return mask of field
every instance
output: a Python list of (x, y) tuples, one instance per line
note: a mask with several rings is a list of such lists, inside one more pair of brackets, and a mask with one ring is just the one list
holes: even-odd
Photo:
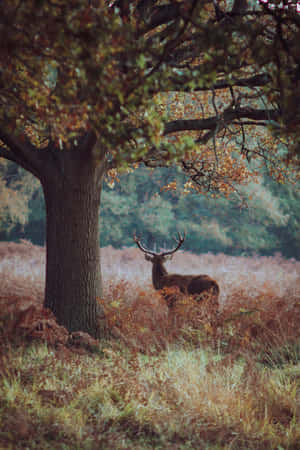
[(169, 308), (163, 298), (153, 290), (151, 283), (151, 265), (136, 248), (115, 249), (108, 247), (102, 250), (104, 290), (102, 299), (112, 337), (99, 343), (83, 335), (72, 341), (65, 330), (57, 325), (51, 314), (42, 309), (45, 253), (43, 248), (24, 242), (0, 244), (0, 449), (236, 449), (300, 449), (300, 262), (279, 257), (234, 257), (208, 254), (194, 255), (180, 250), (167, 266), (170, 272), (197, 274), (206, 273), (217, 280), (221, 290), (219, 311), (216, 315), (208, 302), (199, 305), (193, 299), (177, 294), (174, 308)]

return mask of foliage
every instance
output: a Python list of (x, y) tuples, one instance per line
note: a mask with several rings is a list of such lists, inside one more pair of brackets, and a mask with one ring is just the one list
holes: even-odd
[[(27, 333), (34, 316), (29, 312), (41, 308), (44, 250), (25, 242), (19, 244), (9, 243), (0, 245), (1, 263), (0, 269), (1, 333), (0, 356), (0, 443), (3, 448), (51, 448), (71, 449), (124, 448), (141, 449), (164, 448), (203, 448), (264, 449), (297, 448), (300, 437), (299, 426), (300, 411), (298, 402), (300, 349), (299, 344), (299, 263), (278, 258), (251, 258), (205, 255), (199, 256), (180, 252), (173, 263), (173, 270), (191, 271), (203, 269), (216, 277), (222, 288), (222, 309), (217, 328), (204, 319), (197, 323), (182, 306), (177, 310), (177, 321), (150, 286), (150, 268), (137, 249), (104, 249), (106, 278), (112, 281), (103, 298), (115, 331), (119, 330), (118, 340), (103, 341), (95, 346), (75, 346), (77, 338), (67, 343), (68, 333), (52, 323), (53, 317), (44, 312), (39, 316), (44, 326), (39, 326), (40, 335)], [(55, 330), (60, 330), (60, 340), (51, 341)], [(16, 322), (21, 313), (24, 320)]]
[[(160, 246), (165, 248), (171, 245), (171, 237), (178, 231), (187, 230), (185, 249), (198, 253), (210, 251), (214, 253), (224, 252), (228, 254), (251, 254), (255, 252), (264, 255), (270, 255), (279, 252), (287, 257), (298, 257), (300, 251), (299, 234), (299, 185), (279, 184), (265, 177), (263, 181), (258, 183), (250, 183), (247, 187), (241, 188), (239, 194), (228, 198), (211, 198), (194, 193), (186, 194), (185, 189), (186, 176), (169, 168), (159, 168), (152, 170), (141, 167), (131, 173), (119, 175), (120, 181), (116, 182), (113, 189), (106, 183), (101, 202), (101, 246), (112, 245), (117, 248), (124, 246), (131, 246), (133, 230), (141, 234), (145, 243), (151, 247)], [(45, 241), (45, 214), (41, 189), (36, 191), (28, 206), (28, 222), (20, 232), (20, 220), (10, 232), (2, 235), (7, 240), (28, 239), (39, 245), (43, 245)], [(23, 197), (18, 197), (16, 191), (17, 204), (23, 201)], [(176, 192), (171, 188), (176, 183)], [(9, 204), (13, 205), (12, 197)]]
[[(261, 183), (252, 183), (240, 190), (239, 195), (233, 195), (229, 198), (212, 198), (192, 193), (185, 195), (185, 177), (180, 173), (166, 169), (157, 169), (148, 176), (146, 169), (140, 168), (133, 173), (120, 178), (120, 182), (115, 185), (114, 191), (107, 189), (108, 193), (104, 195), (102, 207), (103, 221), (102, 245), (112, 245), (118, 247), (122, 245), (132, 245), (132, 230), (136, 229), (142, 236), (148, 247), (160, 246), (165, 248), (171, 245), (171, 237), (178, 231), (186, 230), (188, 236), (184, 249), (196, 252), (224, 252), (228, 254), (239, 254), (256, 252), (267, 255), (278, 252), (291, 257), (297, 257), (299, 253), (298, 239), (299, 191), (298, 185), (278, 185), (272, 182), (266, 177)], [(127, 200), (127, 207), (123, 213), (121, 205)], [(111, 213), (113, 218), (111, 226), (114, 230), (109, 227)], [(112, 212), (112, 197), (115, 210)], [(171, 187), (176, 184), (176, 191)], [(119, 210), (115, 204), (120, 204)], [(122, 238), (118, 239), (121, 231)]]
[(1, 159), (0, 162), (0, 188), (1, 192), (0, 197), (0, 234), (7, 235), (13, 228), (15, 224), (19, 224), (19, 229), (24, 226), (27, 221), (30, 212), (29, 201), (37, 188), (38, 183), (29, 173), (24, 171), (22, 168), (7, 160)]
[[(287, 162), (287, 149), (292, 160), (298, 144), (298, 110), (296, 106), (299, 93), (297, 38), (299, 34), (298, 13), (292, 1), (284, 9), (275, 3), (272, 9), (267, 2), (251, 2), (236, 0), (232, 2), (177, 2), (129, 1), (116, 0), (110, 3), (104, 0), (91, 3), (81, 0), (66, 4), (56, 1), (44, 2), (29, 0), (21, 4), (17, 1), (5, 2), (4, 15), (0, 32), (5, 38), (1, 49), (1, 138), (5, 145), (0, 155), (17, 162), (40, 178), (49, 153), (69, 150), (82, 134), (91, 136), (92, 130), (97, 136), (97, 145), (93, 144), (96, 159), (101, 159), (105, 152), (112, 168), (141, 161), (150, 166), (178, 163), (191, 178), (190, 189), (217, 191), (227, 194), (240, 184), (256, 176), (256, 170), (248, 166), (247, 160), (264, 157), (271, 173), (280, 181), (287, 173), (281, 162)], [(44, 164), (40, 167), (34, 149), (43, 149)], [(26, 151), (16, 137), (22, 140), (30, 139)]]

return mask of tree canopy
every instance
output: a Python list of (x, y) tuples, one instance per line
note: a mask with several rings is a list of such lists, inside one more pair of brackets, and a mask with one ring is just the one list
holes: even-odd
[[(278, 2), (230, 1), (164, 1), (144, 0), (136, 1), (74, 0), (70, 2), (58, 1), (13, 0), (4, 2), (0, 28), (0, 92), (1, 138), (10, 151), (2, 147), (1, 156), (14, 160), (39, 177), (47, 148), (62, 150), (65, 143), (83, 133), (96, 133), (98, 152), (106, 152), (110, 167), (142, 161), (151, 166), (161, 165), (176, 160), (191, 178), (193, 187), (229, 191), (234, 183), (240, 183), (255, 174), (235, 152), (239, 150), (244, 158), (262, 156), (269, 165), (272, 173), (280, 179), (285, 173), (278, 161), (298, 155), (299, 141), (300, 56), (299, 52), (300, 18), (295, 1), (284, 2), (284, 8)], [(27, 144), (16, 145), (16, 136)], [(288, 144), (289, 154), (282, 150)], [(281, 152), (276, 152), (280, 141)]]

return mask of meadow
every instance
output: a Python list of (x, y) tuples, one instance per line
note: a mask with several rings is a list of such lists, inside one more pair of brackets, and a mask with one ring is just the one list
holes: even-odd
[(287, 260), (278, 255), (270, 257), (233, 257), (222, 254), (193, 254), (179, 250), (167, 266), (169, 271), (189, 274), (206, 273), (217, 280), (221, 289), (219, 310), (216, 315), (208, 302), (200, 303), (177, 293), (174, 307), (170, 309), (159, 293), (153, 290), (151, 282), (151, 266), (137, 248), (114, 249), (110, 247), (102, 248), (103, 296), (97, 300), (104, 306), (111, 334), (107, 340), (99, 342), (81, 334), (72, 340), (65, 329), (57, 324), (52, 314), (42, 309), (45, 261), (45, 249), (24, 241), (18, 244), (0, 242), (0, 449), (223, 449), (300, 449), (300, 261)]

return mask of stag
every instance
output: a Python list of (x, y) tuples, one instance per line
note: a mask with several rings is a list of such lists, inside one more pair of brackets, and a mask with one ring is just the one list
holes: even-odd
[[(145, 253), (145, 260), (152, 262), (152, 281), (153, 285), (156, 290), (162, 290), (166, 288), (176, 287), (183, 293), (187, 295), (193, 295), (198, 301), (208, 296), (210, 296), (216, 303), (219, 295), (219, 288), (218, 284), (214, 279), (207, 275), (191, 275), (169, 274), (168, 273), (164, 265), (167, 260), (173, 257), (174, 253), (177, 252), (182, 245), (185, 239), (185, 233), (183, 237), (178, 232), (178, 239), (175, 239), (177, 245), (174, 249), (169, 251), (158, 253), (146, 249), (141, 243), (139, 238), (134, 234), (134, 240), (140, 250)], [(172, 301), (169, 305), (172, 306)]]

